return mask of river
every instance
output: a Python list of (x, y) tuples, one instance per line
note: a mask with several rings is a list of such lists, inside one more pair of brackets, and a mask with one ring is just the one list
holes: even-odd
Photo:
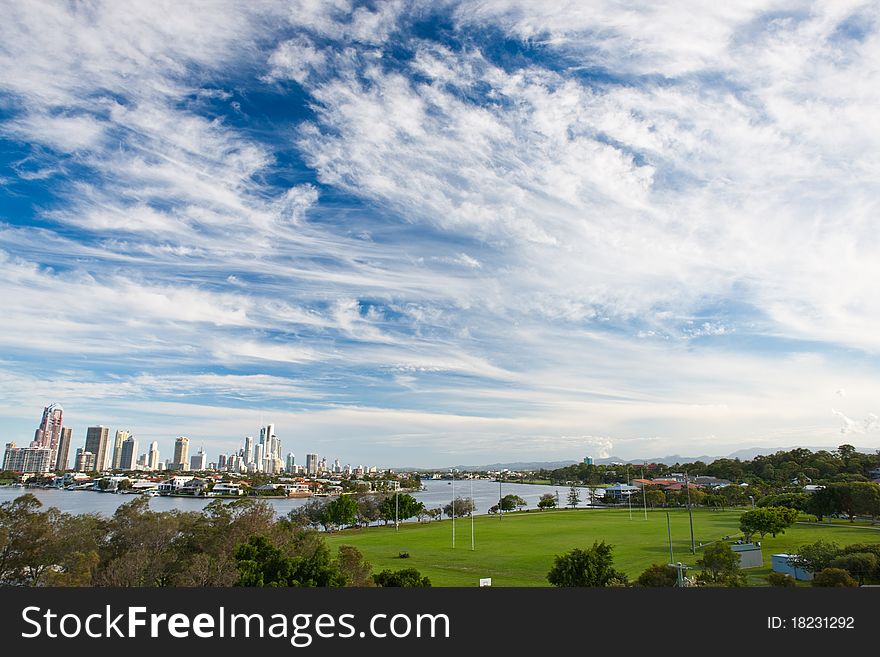
[[(96, 512), (108, 516), (113, 514), (119, 505), (132, 500), (135, 496), (127, 494), (102, 493), (95, 491), (72, 491), (53, 489), (7, 487), (3, 485), (0, 489), (0, 503), (9, 501), (25, 493), (31, 493), (41, 501), (45, 507), (53, 506), (64, 512), (75, 514)], [(559, 503), (563, 506), (567, 505), (568, 488), (563, 486), (502, 483), (480, 480), (456, 480), (454, 484), (455, 496), (474, 497), (477, 514), (486, 514), (489, 508), (497, 503), (500, 495), (516, 494), (526, 500), (528, 509), (535, 509), (542, 494), (549, 493), (559, 496)], [(453, 482), (445, 480), (424, 480), (424, 490), (411, 494), (428, 508), (442, 507), (451, 502), (453, 495)], [(200, 510), (215, 498), (201, 498), (159, 496), (148, 498), (152, 509), (158, 511), (180, 510), (185, 511)], [(291, 510), (306, 503), (309, 498), (262, 498), (269, 502), (278, 515), (285, 515)], [(588, 497), (588, 490), (580, 489), (583, 507)]]

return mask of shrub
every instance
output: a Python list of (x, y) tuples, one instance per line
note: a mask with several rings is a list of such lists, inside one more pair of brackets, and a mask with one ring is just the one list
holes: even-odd
[(778, 572), (771, 572), (768, 576), (768, 581), (772, 587), (792, 587), (796, 586), (795, 578), (790, 575), (790, 574)]
[(847, 571), (841, 568), (826, 568), (815, 574), (812, 585), (822, 587), (854, 587), (858, 586), (857, 580), (853, 579)]

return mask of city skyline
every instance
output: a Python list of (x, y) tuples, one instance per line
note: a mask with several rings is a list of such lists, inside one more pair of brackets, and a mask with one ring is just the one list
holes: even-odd
[[(240, 3), (223, 0), (206, 7), (185, 3), (12, 4), (0, 28), (0, 181), (0, 442), (48, 444), (54, 458), (62, 438), (48, 417), (41, 438), (35, 416), (54, 399), (64, 406), (63, 426), (74, 428), (67, 463), (83, 448), (89, 426), (124, 431), (170, 456), (180, 435), (212, 453), (230, 453), (270, 417), (290, 451), (396, 466), (686, 454), (727, 453), (744, 447), (880, 443), (877, 220), (879, 134), (872, 126), (880, 95), (880, 9), (857, 2), (744, 3), (707, 8), (701, 3), (547, 3), (520, 0)], [(116, 433), (91, 437), (97, 459), (116, 458)]]

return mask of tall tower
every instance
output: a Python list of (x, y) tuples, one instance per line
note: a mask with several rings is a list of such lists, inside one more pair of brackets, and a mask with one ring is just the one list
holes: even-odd
[(151, 470), (157, 470), (159, 466), (159, 458), (158, 443), (155, 441), (151, 442), (147, 460), (147, 467)]
[(55, 469), (61, 471), (67, 470), (70, 444), (72, 433), (72, 429), (69, 427), (62, 427), (55, 462)]
[(129, 436), (124, 441), (120, 449), (120, 460), (118, 468), (124, 470), (135, 470), (138, 443), (134, 436)]
[(31, 446), (36, 447), (49, 448), (51, 451), (50, 469), (54, 469), (61, 432), (63, 415), (63, 409), (60, 404), (54, 403), (44, 408), (42, 419), (39, 427), (35, 432), (35, 436)]
[(244, 446), (244, 453), (243, 457), (246, 464), (252, 462), (253, 460), (254, 443), (253, 436), (246, 436)]
[(176, 439), (175, 444), (174, 456), (173, 460), (174, 468), (178, 470), (187, 470), (189, 465), (189, 438), (182, 436)]
[(190, 470), (195, 471), (203, 471), (207, 469), (207, 456), (202, 447), (197, 454), (193, 455), (190, 459)]
[(112, 460), (112, 469), (126, 469), (121, 466), (122, 452), (123, 443), (129, 438), (129, 432), (124, 430), (116, 430)]
[(108, 451), (109, 428), (102, 425), (92, 427), (88, 427), (85, 444), (85, 452), (89, 452), (94, 455), (94, 469), (97, 471), (105, 470)]

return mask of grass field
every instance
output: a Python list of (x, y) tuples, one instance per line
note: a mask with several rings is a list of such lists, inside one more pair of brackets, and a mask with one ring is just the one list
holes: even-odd
[[(645, 521), (642, 509), (633, 508), (631, 520), (628, 509), (589, 509), (521, 512), (509, 514), (500, 519), (495, 516), (475, 516), (475, 550), (471, 551), (471, 524), (468, 518), (455, 520), (455, 549), (452, 545), (452, 522), (447, 520), (424, 523), (402, 523), (397, 533), (393, 525), (336, 532), (325, 536), (331, 548), (342, 544), (355, 545), (374, 566), (374, 571), (412, 567), (429, 577), (434, 586), (476, 586), (481, 577), (491, 577), (493, 586), (547, 586), (546, 576), (556, 555), (603, 540), (613, 545), (615, 566), (635, 579), (650, 563), (669, 563), (666, 510), (649, 510)], [(766, 576), (770, 571), (770, 556), (775, 553), (796, 551), (797, 546), (823, 539), (843, 545), (860, 542), (880, 542), (880, 529), (844, 524), (829, 526), (805, 522), (796, 524), (774, 539), (767, 535), (762, 543), (765, 568), (747, 570), (751, 585), (766, 585)], [(694, 509), (694, 534), (697, 545), (739, 535), (738, 520), (743, 510), (718, 511)], [(686, 510), (669, 510), (675, 560), (693, 566), (700, 553), (691, 556), (688, 515)], [(400, 552), (409, 552), (409, 559), (398, 558)]]

